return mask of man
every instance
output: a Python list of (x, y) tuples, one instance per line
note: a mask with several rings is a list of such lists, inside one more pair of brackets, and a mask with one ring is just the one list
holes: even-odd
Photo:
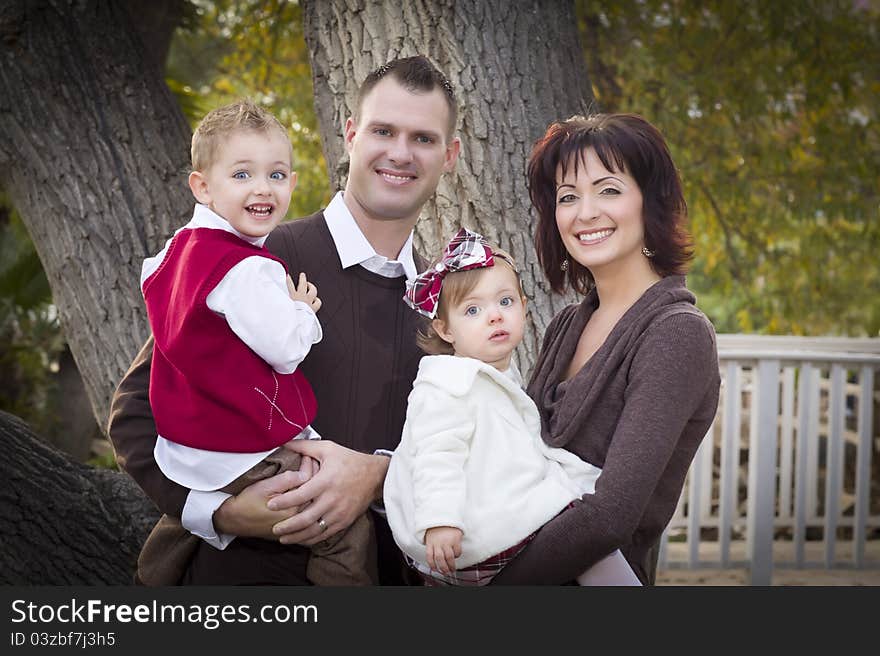
[[(147, 396), (153, 339), (148, 341), (119, 385), (111, 406), (109, 432), (120, 466), (132, 476), (163, 512), (180, 518), (184, 526), (204, 539), (183, 582), (207, 584), (228, 582), (234, 575), (213, 563), (218, 549), (240, 549), (246, 558), (255, 548), (271, 553), (284, 549), (300, 555), (301, 570), (284, 572), (284, 583), (305, 582), (306, 546), (323, 540), (348, 526), (380, 498), (389, 457), (375, 453), (395, 449), (400, 437), (409, 393), (422, 355), (414, 342), (420, 319), (402, 303), (406, 280), (415, 276), (423, 264), (412, 248), (412, 232), (424, 203), (435, 193), (441, 174), (453, 170), (461, 144), (453, 135), (457, 113), (452, 88), (444, 76), (424, 56), (391, 61), (370, 74), (360, 88), (356, 112), (345, 124), (345, 140), (350, 159), (348, 184), (321, 213), (279, 226), (265, 243), (270, 251), (285, 261), (293, 277), (304, 271), (317, 287), (323, 303), (319, 316), (324, 336), (299, 367), (313, 386), (319, 411), (313, 425), (325, 439), (319, 442), (297, 443), (297, 450), (318, 466), (281, 474), (254, 484), (237, 496), (188, 490), (163, 478), (151, 453), (157, 436)], [(404, 584), (404, 567), (385, 520), (376, 516), (380, 584)], [(263, 579), (236, 583), (271, 584), (275, 573), (267, 571)]]

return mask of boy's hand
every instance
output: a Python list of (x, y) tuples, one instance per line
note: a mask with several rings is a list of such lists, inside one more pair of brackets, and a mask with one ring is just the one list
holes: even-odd
[(298, 283), (296, 286), (288, 274), (287, 279), (287, 286), (291, 299), (303, 302), (310, 306), (315, 313), (320, 309), (322, 303), (317, 294), (317, 287), (313, 284), (307, 281), (305, 273), (300, 273)]
[(427, 563), (431, 569), (447, 575), (456, 570), (454, 559), (461, 555), (461, 541), (463, 533), (460, 529), (446, 526), (428, 528), (425, 535), (425, 540), (427, 559)]

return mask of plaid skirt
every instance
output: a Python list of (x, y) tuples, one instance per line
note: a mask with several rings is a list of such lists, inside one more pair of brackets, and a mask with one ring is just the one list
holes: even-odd
[[(426, 564), (417, 562), (404, 554), (407, 564), (417, 572), (425, 586), (433, 587), (456, 586), (481, 586), (486, 585), (511, 561), (521, 552), (536, 535), (537, 530), (518, 543), (487, 559), (470, 567), (460, 569), (448, 574), (431, 570)], [(575, 500), (566, 505), (559, 514), (575, 506), (578, 500)]]
[(472, 566), (454, 571), (448, 574), (432, 570), (426, 564), (420, 563), (406, 556), (406, 561), (419, 575), (425, 586), (435, 587), (452, 586), (481, 586), (486, 585), (512, 560), (517, 556), (534, 537), (538, 533), (536, 531), (517, 544)]

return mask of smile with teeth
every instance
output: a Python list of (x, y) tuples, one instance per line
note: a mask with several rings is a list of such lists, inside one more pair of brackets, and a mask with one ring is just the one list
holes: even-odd
[(246, 207), (245, 209), (256, 218), (266, 218), (270, 216), (273, 210), (273, 206), (269, 204), (253, 204)]
[(403, 184), (415, 179), (416, 176), (409, 174), (396, 174), (386, 171), (380, 170), (376, 172), (386, 181), (393, 184)]
[(609, 228), (585, 233), (579, 233), (577, 236), (580, 242), (586, 244), (594, 244), (603, 241), (613, 234), (614, 230)]

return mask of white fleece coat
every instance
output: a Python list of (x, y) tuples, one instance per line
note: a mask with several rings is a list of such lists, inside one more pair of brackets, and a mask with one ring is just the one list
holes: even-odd
[(567, 450), (547, 446), (541, 438), (539, 416), (535, 405), (521, 387), (520, 377), (513, 367), (511, 377), (476, 359), (443, 355), (423, 357), (410, 397), (402, 438), (391, 460), (383, 491), (388, 521), (399, 548), (416, 561), (426, 563), (425, 530), (438, 526), (452, 526), (463, 530), (462, 555), (455, 561), (458, 569), (474, 565), (518, 543), (559, 513), (571, 500), (594, 491), (600, 469), (583, 461)]

